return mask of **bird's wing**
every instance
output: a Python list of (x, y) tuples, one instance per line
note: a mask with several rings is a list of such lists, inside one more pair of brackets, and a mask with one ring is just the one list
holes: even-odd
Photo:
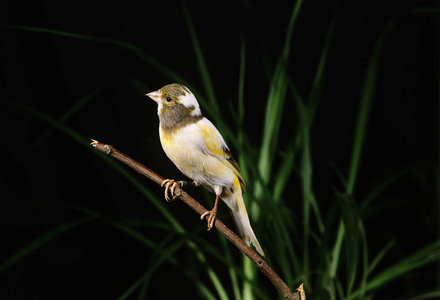
[(202, 151), (218, 159), (223, 163), (230, 168), (239, 179), (241, 188), (243, 193), (245, 192), (245, 184), (239, 168), (238, 163), (234, 159), (222, 136), (213, 124), (208, 120), (208, 119), (204, 118), (196, 123), (201, 130), (202, 138), (202, 146), (201, 144)]

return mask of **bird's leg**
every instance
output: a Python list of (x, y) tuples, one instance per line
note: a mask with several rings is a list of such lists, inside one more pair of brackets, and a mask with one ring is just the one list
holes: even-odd
[(208, 231), (213, 227), (216, 216), (218, 204), (219, 196), (217, 193), (216, 196), (214, 207), (211, 211), (207, 211), (201, 215), (201, 219), (203, 219), (208, 215), (207, 221)]
[(185, 188), (187, 186), (199, 186), (200, 184), (195, 181), (190, 182), (184, 181), (180, 181), (181, 185), (181, 188)]

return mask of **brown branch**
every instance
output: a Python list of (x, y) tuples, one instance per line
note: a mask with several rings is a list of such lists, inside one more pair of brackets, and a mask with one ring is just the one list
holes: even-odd
[[(223, 223), (218, 219), (215, 220), (215, 228), (222, 234), (253, 262), (259, 269), (272, 283), (279, 291), (285, 299), (298, 300), (305, 300), (305, 296), (302, 285), (293, 292), (271, 267), (264, 260)], [(113, 147), (113, 146), (105, 144), (92, 140), (91, 145), (98, 150), (111, 156), (129, 166), (139, 173), (145, 176), (156, 183), (161, 185), (165, 178), (164, 178), (128, 156)], [(200, 215), (201, 215), (208, 210), (204, 207), (180, 188), (176, 188), (175, 193), (184, 203), (190, 207)]]

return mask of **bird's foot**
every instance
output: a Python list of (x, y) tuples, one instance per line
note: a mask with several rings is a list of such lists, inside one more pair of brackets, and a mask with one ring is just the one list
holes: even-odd
[(201, 220), (203, 220), (207, 215), (208, 217), (206, 218), (207, 222), (208, 231), (211, 230), (214, 225), (215, 219), (216, 219), (217, 207), (214, 207), (211, 211), (207, 211), (200, 216)]
[[(179, 187), (179, 188), (182, 187), (183, 185), (184, 184), (180, 181), (178, 182), (172, 179), (167, 179), (163, 181), (161, 185), (163, 187), (165, 187), (165, 198), (168, 202), (173, 201), (179, 196), (180, 196), (180, 190), (178, 189), (176, 192), (176, 188)], [(168, 196), (171, 195), (171, 198)]]

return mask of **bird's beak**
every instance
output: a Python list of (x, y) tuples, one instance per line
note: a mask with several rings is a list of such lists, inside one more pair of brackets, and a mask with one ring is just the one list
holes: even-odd
[(145, 95), (149, 97), (150, 97), (150, 98), (158, 103), (162, 102), (161, 101), (160, 95), (160, 91), (158, 89), (157, 91), (151, 92)]

